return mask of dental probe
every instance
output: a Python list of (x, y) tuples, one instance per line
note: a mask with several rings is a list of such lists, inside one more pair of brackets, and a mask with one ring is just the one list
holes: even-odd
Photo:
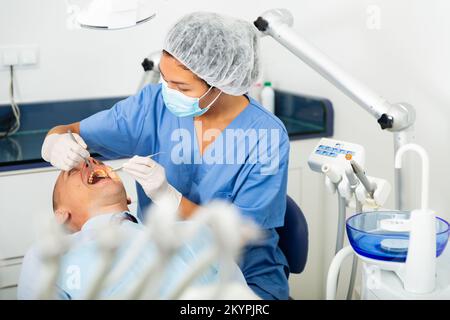
[[(147, 158), (151, 158), (159, 154), (163, 153), (165, 152), (162, 151), (146, 156)], [(113, 169), (111, 170), (113, 171), (117, 171), (122, 169), (123, 167), (123, 165), (120, 166)]]
[[(71, 130), (69, 129), (68, 128), (68, 132), (71, 138), (74, 142), (78, 144), (78, 143), (73, 134)], [(85, 163), (86, 163), (91, 171), (93, 170), (93, 169), (90, 162), (87, 158), (84, 158)]]

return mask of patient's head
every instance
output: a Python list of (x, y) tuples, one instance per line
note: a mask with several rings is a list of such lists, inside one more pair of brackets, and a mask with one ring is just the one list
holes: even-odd
[(68, 228), (72, 232), (78, 231), (87, 220), (91, 217), (98, 214), (115, 212), (127, 210), (127, 196), (123, 185), (120, 179), (111, 169), (100, 161), (90, 158), (89, 160), (92, 165), (93, 171), (84, 162), (77, 167), (69, 171), (62, 171), (56, 181), (53, 193), (53, 208), (57, 219), (60, 223), (64, 223)]

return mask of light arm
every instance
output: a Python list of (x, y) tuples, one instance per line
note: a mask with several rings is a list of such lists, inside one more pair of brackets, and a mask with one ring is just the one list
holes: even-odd
[(287, 9), (272, 9), (262, 14), (254, 23), (257, 28), (264, 34), (269, 35), (330, 82), (341, 91), (362, 107), (369, 113), (376, 118), (382, 129), (387, 129), (391, 131), (400, 131), (412, 125), (415, 119), (414, 111), (410, 106), (403, 104), (392, 104), (355, 79), (347, 73), (327, 56), (310, 44), (292, 29), (293, 21), (293, 16)]

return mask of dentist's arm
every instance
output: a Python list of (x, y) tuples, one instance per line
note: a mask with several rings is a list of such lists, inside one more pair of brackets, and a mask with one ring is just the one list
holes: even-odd
[[(84, 159), (90, 156), (89, 152), (86, 150), (87, 146), (86, 144), (79, 134), (80, 130), (80, 123), (77, 122), (67, 125), (56, 126), (49, 131), (43, 143), (41, 151), (42, 158), (57, 168), (62, 170), (67, 171), (77, 166)], [(74, 142), (67, 132), (70, 129), (78, 142)]]
[(191, 201), (183, 196), (180, 203), (179, 210), (180, 214), (183, 219), (189, 219), (195, 212), (200, 206)]
[(69, 129), (74, 133), (79, 134), (80, 132), (80, 122), (77, 122), (66, 125), (60, 125), (53, 128), (47, 133), (47, 137), (48, 136), (52, 134), (62, 134), (67, 133)]

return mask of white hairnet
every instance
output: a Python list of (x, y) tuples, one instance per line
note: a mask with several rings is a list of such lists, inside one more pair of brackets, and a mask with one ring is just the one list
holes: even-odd
[(257, 80), (260, 72), (258, 45), (259, 38), (257, 29), (249, 22), (209, 12), (194, 12), (183, 17), (172, 27), (166, 38), (164, 49), (182, 63), (194, 73), (210, 85), (218, 88), (229, 95), (241, 95), (248, 92), (253, 83)]

